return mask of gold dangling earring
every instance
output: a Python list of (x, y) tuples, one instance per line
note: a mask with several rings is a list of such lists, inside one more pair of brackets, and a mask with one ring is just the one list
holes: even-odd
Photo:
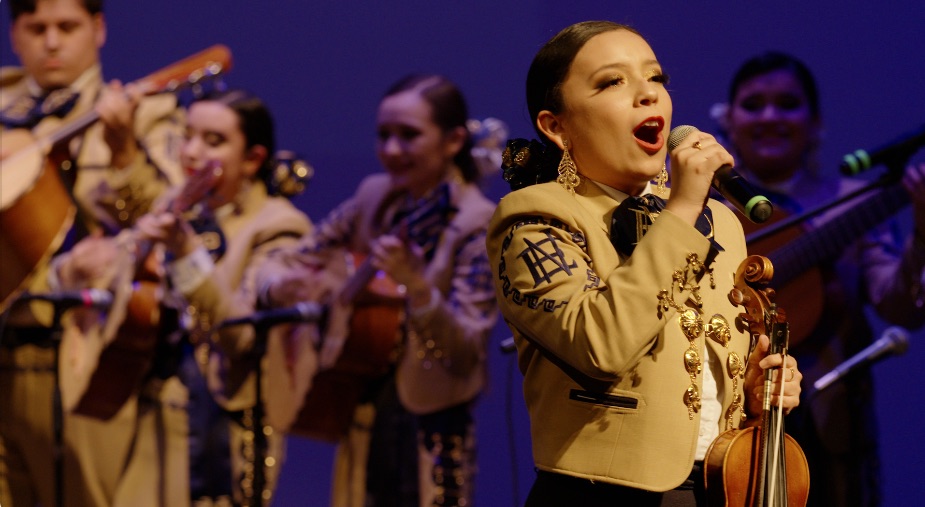
[(568, 149), (568, 145), (567, 141), (563, 141), (564, 146), (563, 153), (558, 166), (558, 173), (559, 175), (556, 181), (566, 189), (569, 193), (574, 194), (574, 188), (580, 184), (580, 179), (577, 173), (577, 168), (570, 156)]
[(659, 173), (653, 181), (656, 185), (656, 192), (660, 197), (664, 197), (666, 192), (666, 183), (668, 180), (668, 175), (666, 167), (666, 164), (663, 163), (663, 167)]

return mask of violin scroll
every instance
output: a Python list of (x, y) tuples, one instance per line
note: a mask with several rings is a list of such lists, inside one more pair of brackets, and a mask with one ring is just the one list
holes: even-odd
[(753, 335), (768, 334), (774, 323), (782, 323), (786, 321), (786, 315), (783, 309), (777, 307), (773, 301), (776, 294), (773, 288), (767, 287), (774, 275), (774, 269), (770, 260), (766, 257), (759, 255), (751, 255), (741, 262), (735, 274), (734, 281), (734, 287), (727, 296), (733, 305), (742, 307), (745, 311), (737, 317), (737, 327), (741, 330), (747, 330)]

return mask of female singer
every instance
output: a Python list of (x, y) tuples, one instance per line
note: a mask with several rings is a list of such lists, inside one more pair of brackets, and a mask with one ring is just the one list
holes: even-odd
[(647, 41), (632, 28), (606, 21), (590, 21), (570, 25), (546, 43), (535, 56), (526, 79), (528, 109), (544, 147), (508, 154), (508, 180), (525, 182), (524, 173), (553, 174), (503, 197), (491, 222), (487, 244), (501, 312), (514, 332), (530, 419), (537, 478), (527, 500), (528, 506), (566, 505), (580, 499), (582, 505), (704, 505), (701, 463), (710, 444), (720, 432), (750, 423), (761, 411), (763, 369), (775, 369), (774, 378), (784, 382), (782, 400), (775, 391), (770, 401), (788, 410), (798, 403), (801, 376), (794, 358), (768, 354), (768, 339), (763, 335), (750, 349), (749, 336), (735, 325), (739, 310), (728, 299), (736, 269), (745, 256), (744, 235), (736, 217), (720, 203), (707, 199), (714, 170), (734, 160), (710, 134), (694, 131), (670, 153), (672, 178), (670, 193), (665, 187), (666, 138), (672, 121), (672, 102), (665, 85), (668, 79)]

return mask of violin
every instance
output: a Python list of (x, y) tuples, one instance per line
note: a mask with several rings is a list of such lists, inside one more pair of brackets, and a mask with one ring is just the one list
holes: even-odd
[[(765, 372), (764, 401), (760, 425), (753, 427), (729, 430), (719, 435), (710, 446), (704, 460), (705, 487), (708, 505), (718, 505), (752, 507), (800, 507), (806, 505), (809, 487), (809, 470), (805, 455), (797, 442), (785, 433), (782, 408), (770, 404), (771, 391), (775, 384), (772, 371)], [(743, 307), (744, 311), (736, 320), (738, 327), (747, 329), (755, 343), (759, 334), (766, 334), (770, 339), (770, 354), (779, 353), (786, 358), (789, 338), (789, 328), (784, 311), (773, 302), (775, 292), (766, 286), (773, 277), (774, 269), (768, 258), (752, 254), (741, 263), (735, 274), (735, 287), (730, 291), (729, 298), (734, 305)]]

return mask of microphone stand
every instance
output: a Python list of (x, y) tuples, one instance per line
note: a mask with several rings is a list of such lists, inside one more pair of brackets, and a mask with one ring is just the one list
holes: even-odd
[(53, 318), (51, 332), (51, 337), (53, 345), (53, 398), (52, 405), (54, 445), (55, 501), (56, 507), (63, 507), (64, 503), (63, 498), (64, 491), (63, 484), (64, 467), (63, 450), (63, 410), (60, 383), (60, 347), (63, 336), (63, 331), (60, 320), (63, 313), (62, 306), (53, 303)]
[(266, 353), (268, 332), (271, 326), (263, 323), (253, 324), (256, 336), (254, 348), (256, 365), (255, 374), (255, 403), (252, 414), (253, 436), (254, 440), (253, 473), (251, 507), (262, 507), (264, 490), (266, 485), (265, 465), (268, 449), (267, 435), (265, 434), (263, 425), (264, 415), (262, 388), (262, 359)]
[[(262, 376), (262, 361), (267, 349), (268, 333), (271, 327), (286, 321), (275, 320), (271, 318), (259, 318), (245, 319), (228, 319), (220, 323), (216, 329), (232, 326), (248, 324), (252, 326), (255, 332), (255, 339), (253, 351), (253, 356), (255, 363), (255, 403), (252, 410), (250, 423), (253, 428), (253, 442), (254, 446), (252, 459), (253, 475), (251, 486), (253, 493), (248, 503), (249, 507), (262, 507), (264, 490), (266, 486), (266, 463), (268, 448), (268, 441), (264, 426), (264, 411)], [(306, 316), (304, 308), (299, 311), (298, 320), (317, 319), (317, 315), (313, 317)]]
[[(263, 423), (264, 417), (262, 377), (262, 360), (267, 350), (267, 339), (269, 330), (274, 324), (257, 320), (246, 323), (251, 325), (255, 332), (255, 339), (253, 351), (253, 357), (255, 365), (255, 401), (249, 422), (253, 433), (253, 451), (250, 457), (253, 473), (250, 498), (245, 498), (247, 507), (262, 507), (264, 490), (266, 486), (266, 479), (265, 464), (268, 447), (267, 436), (264, 430)], [(227, 320), (219, 324), (215, 329), (244, 324), (246, 322), (234, 322)], [(246, 497), (247, 488), (243, 488)], [(247, 421), (245, 416), (245, 431)]]

